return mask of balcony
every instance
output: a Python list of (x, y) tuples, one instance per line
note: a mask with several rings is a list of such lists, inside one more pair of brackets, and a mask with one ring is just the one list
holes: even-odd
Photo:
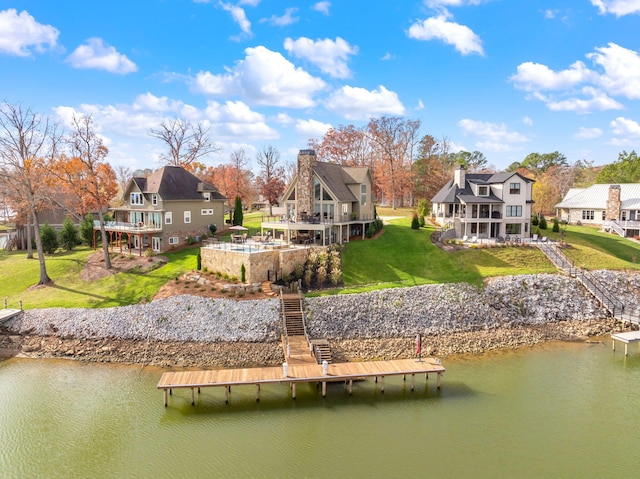
[[(157, 232), (162, 231), (162, 226), (151, 223), (148, 224), (144, 223), (130, 223), (126, 222), (106, 221), (105, 224), (105, 229), (109, 231), (131, 232), (136, 233)], [(94, 229), (100, 229), (100, 223), (98, 220), (94, 220)]]

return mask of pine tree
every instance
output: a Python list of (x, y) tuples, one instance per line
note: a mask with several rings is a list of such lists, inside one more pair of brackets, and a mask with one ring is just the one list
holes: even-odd
[(60, 241), (61, 245), (66, 251), (70, 251), (78, 244), (79, 240), (78, 234), (78, 230), (75, 225), (71, 219), (67, 217), (63, 223), (63, 228), (60, 234)]
[(40, 231), (40, 235), (43, 249), (44, 253), (51, 255), (55, 253), (59, 246), (58, 235), (54, 228), (50, 226), (48, 222), (44, 222), (46, 223), (41, 227)]
[(242, 226), (243, 220), (243, 209), (241, 199), (239, 196), (236, 196), (234, 207), (233, 218), (232, 224), (235, 226), (236, 225)]

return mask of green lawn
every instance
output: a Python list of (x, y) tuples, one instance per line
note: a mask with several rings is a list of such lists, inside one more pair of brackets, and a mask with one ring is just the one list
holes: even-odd
[(21, 299), (25, 309), (40, 307), (109, 307), (137, 303), (144, 299), (149, 300), (163, 284), (196, 266), (197, 247), (192, 247), (176, 252), (163, 254), (169, 258), (169, 262), (157, 269), (147, 273), (133, 271), (120, 273), (89, 283), (81, 280), (79, 274), (86, 263), (88, 255), (94, 251), (85, 247), (67, 253), (59, 253), (46, 257), (47, 272), (54, 281), (54, 286), (30, 288), (39, 278), (39, 262), (35, 259), (25, 260), (25, 252), (0, 252), (0, 275), (3, 279), (0, 289), (0, 299), (7, 299), (10, 307), (17, 307)]
[[(556, 272), (555, 268), (538, 249), (533, 247), (467, 248), (447, 253), (431, 243), (430, 237), (434, 230), (430, 227), (414, 230), (410, 228), (410, 210), (382, 210), (382, 215), (399, 217), (386, 224), (384, 233), (376, 239), (350, 242), (344, 252), (342, 266), (345, 288), (326, 291), (321, 294), (349, 293), (385, 288), (437, 283), (464, 282), (481, 285), (486, 278), (496, 276)], [(38, 260), (26, 260), (24, 252), (0, 252), (0, 300), (7, 298), (10, 307), (16, 307), (21, 299), (25, 308), (46, 307), (105, 307), (131, 304), (150, 299), (166, 282), (195, 267), (198, 246), (176, 252), (166, 253), (169, 263), (149, 273), (125, 272), (89, 283), (80, 280), (79, 274), (92, 250), (84, 248), (47, 257), (47, 270), (55, 285), (48, 287), (30, 288), (39, 278)], [(571, 246), (564, 251), (579, 265), (591, 269), (639, 269), (640, 244), (586, 227), (568, 226), (565, 237)], [(259, 230), (262, 213), (252, 213), (245, 216), (244, 224), (253, 232)], [(549, 229), (541, 234), (555, 239), (560, 237)]]
[(467, 249), (453, 252), (446, 252), (432, 244), (430, 237), (434, 228), (428, 227), (418, 230), (410, 230), (410, 218), (403, 215), (403, 218), (395, 219), (385, 226), (383, 234), (375, 240), (356, 241), (349, 244), (344, 253), (342, 266), (345, 289), (341, 293), (400, 286), (411, 286), (423, 284), (453, 282), (467, 282), (480, 285), (486, 277), (507, 275), (552, 272), (557, 271), (541, 252), (535, 248), (520, 247), (506, 248)]

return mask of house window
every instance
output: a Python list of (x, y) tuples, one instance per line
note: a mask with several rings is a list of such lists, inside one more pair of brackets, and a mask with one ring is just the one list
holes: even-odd
[(158, 198), (157, 194), (152, 194), (152, 205), (156, 206), (158, 203)]
[(517, 205), (513, 206), (507, 206), (506, 209), (506, 217), (521, 217), (522, 215), (522, 206), (520, 205)]
[(605, 221), (606, 217), (606, 213), (603, 209), (602, 214), (602, 221)]
[(321, 186), (319, 181), (315, 178), (314, 179), (314, 198), (316, 201), (320, 201), (321, 197)]
[(343, 215), (347, 215), (349, 211), (349, 208), (347, 203), (343, 203), (342, 206), (342, 211)]
[(367, 186), (364, 184), (362, 184), (361, 187), (361, 198), (360, 202), (361, 206), (365, 206), (367, 203)]
[(184, 223), (186, 224), (191, 223), (191, 212), (189, 211), (184, 211)]
[(293, 201), (296, 199), (296, 192), (295, 188), (294, 188), (289, 197), (288, 200)]
[(172, 212), (168, 211), (169, 212), (165, 212), (165, 219), (164, 221), (166, 225), (172, 224)]
[(202, 209), (201, 211), (201, 215), (213, 215), (213, 209)]
[(142, 193), (131, 193), (130, 196), (130, 204), (133, 205), (143, 205), (143, 197)]
[(515, 195), (519, 195), (521, 190), (521, 184), (519, 183), (510, 183), (510, 194)]
[(489, 195), (489, 191), (488, 186), (479, 186), (478, 189), (478, 196), (487, 196)]
[(521, 232), (521, 224), (519, 223), (513, 224), (507, 223), (505, 226), (505, 230), (507, 235), (518, 234), (522, 233)]
[(582, 220), (594, 220), (595, 214), (594, 215), (594, 210), (582, 210)]
[(179, 242), (179, 237), (175, 237), (175, 236), (173, 237), (169, 237), (168, 241), (169, 243), (169, 245), (177, 245)]
[(208, 192), (204, 192), (206, 193), (203, 193), (204, 200), (205, 202), (209, 202), (211, 199), (211, 194)]

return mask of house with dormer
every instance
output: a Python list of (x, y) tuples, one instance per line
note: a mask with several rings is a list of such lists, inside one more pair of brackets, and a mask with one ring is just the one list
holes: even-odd
[[(150, 248), (155, 252), (162, 252), (187, 243), (190, 237), (198, 239), (203, 235), (209, 233), (209, 224), (221, 228), (224, 223), (224, 203), (226, 199), (215, 186), (202, 181), (182, 167), (166, 165), (147, 177), (135, 177), (130, 180), (123, 194), (123, 205), (108, 209), (114, 220), (105, 224), (112, 243), (127, 248), (140, 250)], [(96, 220), (94, 230), (100, 229)]]
[(369, 224), (374, 221), (375, 209), (373, 203), (372, 190), (373, 180), (369, 169), (365, 167), (350, 167), (332, 163), (318, 161), (314, 150), (301, 150), (298, 155), (298, 171), (293, 181), (286, 188), (280, 203), (283, 213), (280, 217), (271, 217), (262, 223), (262, 230), (271, 231), (274, 237), (290, 243), (327, 245), (347, 241), (351, 237), (364, 237)]
[(438, 223), (453, 231), (458, 238), (468, 237), (501, 239), (505, 237), (526, 238), (530, 237), (530, 228), (532, 204), (532, 188), (534, 180), (527, 178), (516, 172), (486, 173), (467, 173), (461, 165), (454, 171), (454, 176), (432, 199), (432, 215)]

